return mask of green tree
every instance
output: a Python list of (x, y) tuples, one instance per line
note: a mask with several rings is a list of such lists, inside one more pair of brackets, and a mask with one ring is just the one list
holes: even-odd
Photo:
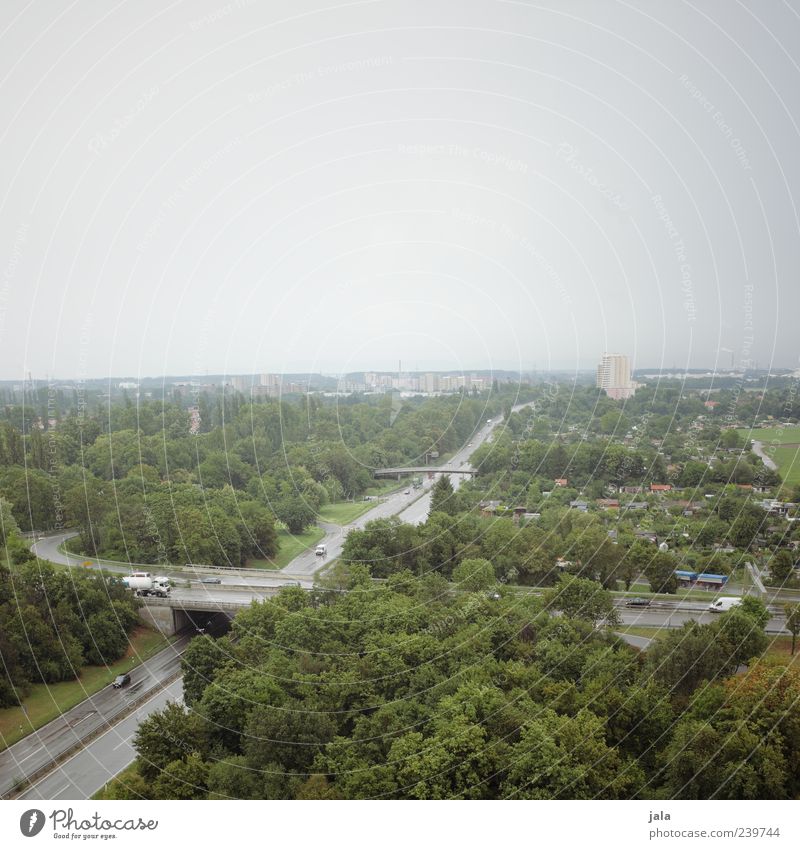
[(189, 800), (206, 798), (208, 791), (207, 784), (209, 768), (197, 752), (193, 752), (186, 757), (169, 762), (160, 772), (153, 785), (154, 796), (159, 799)]
[(673, 556), (665, 552), (656, 552), (644, 568), (644, 573), (650, 585), (651, 591), (658, 593), (675, 593), (677, 589), (677, 579), (675, 573), (676, 564)]
[(139, 771), (147, 780), (155, 780), (171, 764), (175, 761), (177, 755), (184, 759), (193, 753), (204, 750), (206, 740), (202, 722), (198, 716), (177, 703), (169, 702), (165, 708), (150, 715), (139, 724), (133, 742), (139, 758)]
[(783, 584), (793, 575), (793, 569), (794, 561), (791, 553), (785, 549), (781, 549), (773, 555), (769, 563), (770, 573), (773, 583)]
[(438, 512), (445, 513), (451, 515), (457, 515), (460, 511), (460, 501), (453, 488), (449, 475), (440, 475), (431, 490), (431, 499), (430, 514)]
[(301, 534), (309, 525), (313, 524), (316, 518), (316, 512), (309, 504), (306, 499), (299, 495), (292, 495), (281, 499), (274, 506), (277, 517), (285, 524), (291, 534)]
[(555, 585), (543, 594), (543, 600), (546, 608), (558, 610), (567, 616), (578, 619), (583, 619), (595, 625), (602, 623), (612, 626), (619, 624), (619, 615), (614, 607), (612, 595), (597, 582), (563, 573)]
[(786, 628), (792, 634), (791, 654), (795, 655), (796, 642), (797, 636), (800, 632), (800, 604), (796, 603), (792, 604), (788, 603), (784, 605), (785, 623)]
[(487, 589), (496, 583), (494, 567), (488, 560), (481, 558), (468, 558), (463, 560), (453, 569), (452, 580), (462, 589), (470, 591), (479, 591)]
[(213, 679), (218, 669), (228, 661), (231, 656), (230, 645), (227, 639), (216, 640), (208, 635), (204, 635), (191, 640), (181, 656), (181, 669), (183, 673), (183, 688), (184, 700), (187, 705), (191, 706), (200, 701), (206, 687)]
[(524, 799), (624, 799), (634, 795), (645, 778), (634, 762), (620, 756), (619, 752), (605, 743), (604, 721), (587, 710), (582, 710), (574, 717), (563, 716), (548, 708), (526, 723), (519, 741), (510, 751), (508, 761), (508, 773), (501, 789), (503, 798)]

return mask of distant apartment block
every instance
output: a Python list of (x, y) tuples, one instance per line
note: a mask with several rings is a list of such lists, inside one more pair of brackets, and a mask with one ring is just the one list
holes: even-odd
[(596, 385), (605, 391), (608, 396), (615, 400), (623, 400), (633, 396), (638, 385), (631, 380), (631, 372), (629, 359), (626, 355), (615, 353), (604, 353), (600, 363), (597, 367)]

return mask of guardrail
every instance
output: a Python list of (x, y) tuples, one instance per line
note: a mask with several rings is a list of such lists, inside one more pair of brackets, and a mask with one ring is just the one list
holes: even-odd
[(178, 670), (152, 688), (139, 695), (133, 700), (122, 705), (120, 709), (105, 717), (103, 723), (92, 732), (76, 742), (28, 775), (21, 776), (19, 782), (12, 787), (10, 791), (0, 794), (0, 799), (14, 799), (63, 762), (114, 726), (121, 720), (132, 713), (142, 704), (182, 676), (182, 670)]

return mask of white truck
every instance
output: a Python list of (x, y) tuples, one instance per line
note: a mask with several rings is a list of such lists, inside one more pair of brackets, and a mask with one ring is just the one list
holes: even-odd
[(122, 578), (122, 582), (138, 596), (154, 596), (162, 598), (166, 598), (170, 592), (170, 583), (167, 577), (152, 576), (150, 572), (134, 572), (133, 574)]
[(714, 612), (725, 612), (731, 610), (732, 608), (740, 605), (742, 600), (740, 597), (722, 597), (717, 599), (709, 605), (708, 610)]
[(327, 554), (327, 548), (326, 544), (320, 544), (316, 546), (315, 555), (320, 556), (325, 557)]

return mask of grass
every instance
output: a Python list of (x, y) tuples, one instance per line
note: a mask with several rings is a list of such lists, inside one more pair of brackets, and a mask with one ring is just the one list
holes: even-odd
[(765, 428), (743, 429), (738, 430), (738, 433), (748, 439), (754, 439), (762, 442), (765, 449), (771, 444), (785, 444), (800, 443), (800, 426), (788, 426), (786, 427), (775, 427)]
[(377, 505), (375, 501), (362, 501), (353, 502), (339, 502), (325, 505), (319, 509), (319, 518), (323, 521), (341, 525), (345, 525), (350, 523)]
[(762, 443), (762, 450), (776, 463), (784, 483), (789, 486), (800, 485), (800, 440), (800, 426), (761, 428), (749, 430), (743, 429), (737, 432), (746, 438), (757, 440)]
[(0, 750), (12, 745), (33, 731), (43, 726), (112, 682), (117, 675), (129, 671), (168, 645), (171, 640), (166, 639), (160, 632), (140, 626), (131, 633), (127, 652), (123, 658), (108, 666), (84, 666), (76, 680), (59, 682), (54, 684), (36, 684), (31, 687), (21, 706), (0, 709)]
[(778, 446), (771, 453), (771, 457), (778, 467), (781, 476), (785, 485), (791, 486), (800, 485), (800, 447), (796, 446)]
[(768, 648), (764, 656), (770, 659), (775, 659), (793, 666), (798, 666), (800, 663), (800, 635), (797, 640), (795, 655), (792, 658), (791, 651), (791, 644), (792, 640), (791, 636), (785, 636), (781, 635), (772, 637)]
[(656, 637), (665, 630), (664, 628), (643, 626), (639, 626), (621, 625), (623, 626), (613, 628), (613, 631), (651, 639)]
[(376, 480), (373, 485), (365, 490), (365, 495), (380, 496), (387, 495), (400, 489), (404, 489), (410, 486), (411, 477), (407, 477), (399, 481), (395, 479)]
[(293, 559), (321, 540), (326, 535), (322, 528), (314, 526), (300, 534), (294, 535), (284, 528), (278, 529), (277, 534), (280, 549), (275, 559), (252, 559), (247, 561), (246, 568), (252, 568), (272, 570), (284, 569)]

